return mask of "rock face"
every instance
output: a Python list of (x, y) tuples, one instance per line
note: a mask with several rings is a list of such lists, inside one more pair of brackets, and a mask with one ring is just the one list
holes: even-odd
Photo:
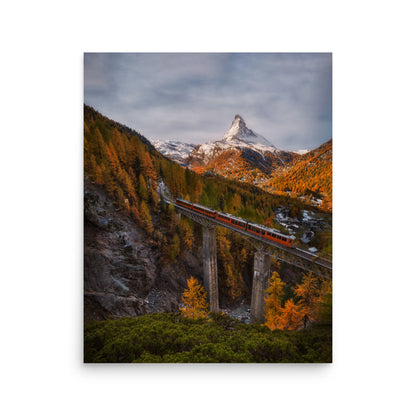
[(102, 189), (86, 180), (84, 194), (84, 316), (88, 319), (105, 319), (109, 317), (136, 316), (151, 312), (166, 312), (178, 310), (181, 294), (186, 286), (186, 280), (191, 274), (202, 280), (202, 266), (200, 253), (187, 252), (178, 263), (161, 264), (160, 259), (161, 255), (158, 248), (130, 218), (118, 210)]
[(237, 114), (234, 119), (230, 128), (224, 135), (221, 141), (231, 141), (237, 139), (239, 139), (249, 144), (256, 144), (264, 146), (270, 148), (271, 151), (276, 150), (275, 146), (269, 142), (269, 141), (259, 134), (248, 128), (244, 120), (241, 116)]

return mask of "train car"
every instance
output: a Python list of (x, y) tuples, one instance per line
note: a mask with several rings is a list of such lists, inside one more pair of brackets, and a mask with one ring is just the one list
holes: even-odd
[(244, 220), (240, 218), (227, 214), (218, 211), (215, 218), (218, 220), (231, 225), (235, 226), (244, 230), (246, 230), (247, 222)]
[(282, 234), (276, 230), (260, 225), (250, 223), (238, 217), (233, 216), (233, 215), (220, 212), (207, 208), (198, 204), (194, 204), (182, 199), (176, 199), (176, 203), (181, 206), (218, 220), (225, 223), (257, 235), (264, 238), (278, 243), (288, 247), (292, 247), (295, 241), (295, 237)]
[(292, 247), (295, 241), (295, 237), (286, 235), (279, 233), (277, 230), (255, 224), (249, 223), (247, 225), (247, 231), (267, 239), (278, 243), (288, 247)]
[(184, 207), (189, 209), (193, 209), (193, 204), (185, 200), (180, 199), (176, 199), (176, 204)]
[(197, 204), (192, 204), (193, 206), (193, 210), (200, 213), (208, 216), (212, 218), (214, 218), (217, 212), (216, 211), (205, 207)]
[(205, 215), (207, 215), (214, 219), (216, 212), (216, 211), (210, 209), (200, 205), (192, 203), (188, 201), (181, 199), (177, 198), (179, 199), (176, 199), (176, 204), (189, 209)]

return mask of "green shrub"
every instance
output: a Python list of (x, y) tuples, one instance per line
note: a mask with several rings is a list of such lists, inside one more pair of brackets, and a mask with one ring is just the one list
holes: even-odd
[(243, 324), (225, 315), (212, 313), (208, 319), (191, 319), (182, 317), (179, 313), (165, 313), (163, 314), (150, 314), (135, 318), (123, 318), (104, 321), (86, 323), (84, 333), (84, 361), (103, 363), (151, 363), (166, 362), (173, 363), (231, 363), (254, 362), (264, 363), (279, 362), (332, 362), (332, 327), (323, 325), (300, 331), (271, 331), (266, 327), (259, 324)]

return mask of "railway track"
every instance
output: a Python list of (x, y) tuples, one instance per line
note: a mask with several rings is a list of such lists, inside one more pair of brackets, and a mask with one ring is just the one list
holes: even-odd
[(297, 266), (307, 270), (312, 270), (316, 273), (329, 279), (332, 275), (332, 262), (317, 255), (306, 251), (297, 247), (287, 247), (273, 241), (267, 239), (260, 236), (214, 218), (209, 217), (177, 204), (168, 198), (164, 197), (167, 202), (172, 204), (178, 211), (205, 226), (220, 226), (231, 230), (250, 240), (259, 250), (276, 257), (283, 261)]

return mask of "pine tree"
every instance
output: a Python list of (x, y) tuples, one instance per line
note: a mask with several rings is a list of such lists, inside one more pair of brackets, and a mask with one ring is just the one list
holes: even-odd
[(131, 179), (128, 173), (122, 168), (121, 168), (119, 172), (119, 179), (122, 185), (123, 189), (132, 203), (136, 203), (137, 202), (137, 198), (135, 188)]
[(324, 281), (321, 285), (321, 287), (318, 301), (318, 305), (317, 316), (319, 321), (325, 323), (332, 323), (332, 281), (329, 279)]
[(139, 177), (139, 187), (138, 192), (141, 199), (147, 201), (148, 199), (148, 193), (146, 183), (144, 178), (142, 174), (140, 174)]
[(169, 204), (167, 212), (167, 216), (169, 221), (169, 232), (171, 233), (175, 233), (179, 222), (178, 217), (175, 211), (173, 204)]
[(95, 182), (100, 185), (104, 185), (105, 182), (104, 181), (103, 171), (100, 165), (97, 165), (96, 171)]
[(281, 310), (281, 314), (279, 317), (277, 324), (277, 328), (284, 330), (295, 330), (299, 328), (302, 323), (303, 317), (302, 308), (294, 303), (293, 299), (289, 299), (285, 304), (284, 308)]
[(150, 202), (153, 208), (156, 209), (159, 205), (160, 199), (158, 193), (152, 188), (150, 188), (149, 192), (149, 196)]
[(307, 272), (309, 273), (303, 276), (302, 283), (297, 285), (294, 291), (296, 296), (300, 298), (299, 305), (302, 309), (304, 327), (306, 327), (308, 322), (310, 322), (316, 319), (317, 309), (318, 302), (319, 298), (318, 279), (314, 276), (312, 272)]
[(209, 305), (206, 299), (206, 291), (198, 282), (192, 275), (187, 281), (188, 287), (184, 292), (182, 296), (182, 301), (183, 305), (180, 309), (184, 317), (189, 317), (194, 319), (203, 318), (207, 317), (208, 313), (208, 309)]
[(194, 236), (192, 228), (190, 224), (187, 220), (183, 218), (179, 223), (179, 230), (182, 244), (184, 248), (184, 249), (189, 250), (192, 248), (193, 244)]
[(282, 303), (284, 284), (281, 280), (277, 272), (273, 272), (268, 289), (266, 290), (265, 305), (265, 325), (269, 327), (269, 329), (273, 330), (279, 328), (279, 324), (280, 316), (282, 312)]
[(151, 186), (156, 187), (157, 177), (156, 171), (155, 171), (153, 163), (149, 153), (145, 152), (142, 162), (142, 167), (145, 175), (149, 182)]
[(133, 216), (133, 218), (135, 218), (139, 224), (142, 224), (143, 222), (142, 218), (139, 211), (135, 205), (131, 207), (131, 212)]
[(145, 201), (143, 200), (140, 205), (140, 216), (142, 219), (145, 230), (149, 235), (152, 234), (153, 230), (153, 225), (151, 216), (147, 205)]
[(113, 175), (117, 177), (119, 173), (121, 166), (120, 168), (120, 163), (115, 150), (114, 147), (110, 141), (110, 144), (105, 148), (106, 152), (107, 159), (109, 162)]
[(111, 137), (111, 141), (118, 156), (118, 158), (125, 166), (126, 162), (126, 154), (125, 139), (122, 135), (117, 128), (113, 128), (112, 134)]

